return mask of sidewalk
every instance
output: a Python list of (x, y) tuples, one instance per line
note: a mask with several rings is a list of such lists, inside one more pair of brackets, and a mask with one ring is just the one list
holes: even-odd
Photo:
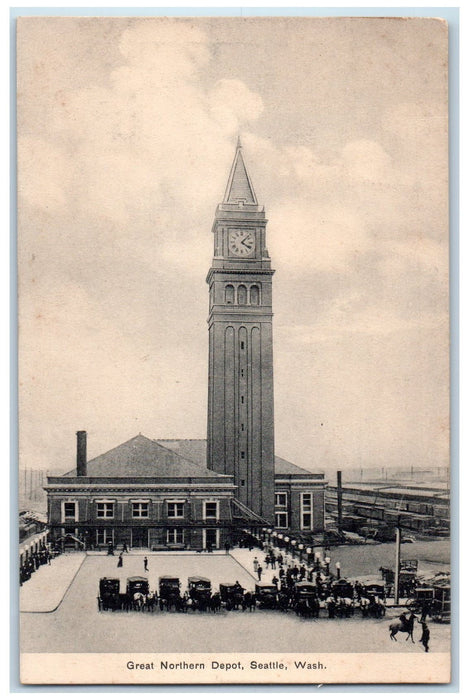
[[(257, 570), (255, 573), (253, 563), (253, 562), (256, 557), (262, 569), (261, 582), (264, 583), (271, 583), (274, 576), (278, 577), (278, 564), (276, 569), (266, 568), (265, 561), (265, 554), (261, 549), (254, 547), (251, 551), (247, 548), (239, 548), (237, 547), (230, 550), (231, 555), (257, 582), (258, 580)], [(274, 551), (278, 554), (278, 551), (274, 547)]]
[[(248, 548), (235, 548), (230, 550), (230, 554), (237, 560), (240, 565), (244, 567), (253, 578), (258, 582), (258, 577), (254, 570), (253, 562), (256, 557), (262, 569), (261, 583), (271, 583), (273, 577), (279, 578), (278, 572), (279, 566), (276, 564), (276, 569), (266, 568), (265, 561), (265, 552), (255, 546), (250, 552)], [(285, 554), (285, 550), (280, 550), (279, 548), (273, 547), (275, 554), (281, 553), (284, 559), (283, 567), (286, 568), (295, 564), (299, 566), (301, 565), (300, 559), (289, 554)], [(400, 603), (395, 605), (394, 598), (387, 598), (385, 604), (386, 608), (393, 609), (397, 611), (402, 609), (406, 610), (405, 601), (407, 599), (401, 596)]]
[(20, 612), (53, 612), (60, 604), (76, 574), (80, 568), (86, 556), (83, 552), (63, 554), (53, 559), (50, 565), (44, 564), (26, 581), (20, 589)]

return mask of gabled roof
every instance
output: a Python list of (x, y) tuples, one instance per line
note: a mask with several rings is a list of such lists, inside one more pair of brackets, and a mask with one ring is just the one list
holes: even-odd
[[(200, 464), (189, 460), (175, 451), (169, 450), (161, 444), (142, 435), (137, 435), (126, 442), (91, 460), (87, 464), (87, 477), (145, 477), (152, 476), (159, 477), (163, 476), (174, 477), (195, 477), (200, 476), (216, 478), (218, 474), (207, 469), (204, 464)], [(63, 476), (76, 476), (76, 469), (69, 472)]]
[[(155, 441), (159, 444), (189, 460), (200, 466), (206, 466), (206, 457), (207, 441), (204, 439), (184, 440), (172, 439), (167, 440), (163, 439)], [(277, 456), (275, 456), (275, 474), (292, 475), (310, 475), (313, 473)]]
[[(306, 469), (300, 467), (282, 458), (275, 456), (275, 473), (278, 474), (286, 474), (284, 475), (297, 474), (311, 475), (314, 473)], [(313, 472), (316, 474), (319, 472)]]
[(238, 138), (238, 142), (234, 159), (227, 185), (223, 202), (225, 204), (237, 204), (242, 201), (245, 204), (257, 205), (257, 199), (243, 159), (240, 140)]

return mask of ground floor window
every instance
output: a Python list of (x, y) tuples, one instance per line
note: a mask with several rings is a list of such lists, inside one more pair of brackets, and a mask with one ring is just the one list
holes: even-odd
[(113, 529), (107, 528), (96, 528), (96, 545), (106, 545), (110, 542), (114, 543), (113, 542)]
[(288, 528), (288, 515), (285, 511), (280, 513), (275, 513), (275, 527), (280, 528)]
[(167, 540), (168, 544), (184, 544), (184, 532), (182, 528), (167, 528)]

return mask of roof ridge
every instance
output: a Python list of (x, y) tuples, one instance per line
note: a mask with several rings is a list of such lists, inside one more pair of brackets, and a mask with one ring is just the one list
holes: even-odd
[(105, 451), (105, 452), (98, 455), (90, 460), (87, 460), (87, 464), (89, 464), (95, 460), (99, 458), (104, 457), (111, 452), (117, 449), (126, 445), (134, 440), (139, 437), (143, 437), (145, 440), (152, 441), (152, 440), (141, 433), (140, 433), (110, 449)]
[[(166, 450), (177, 456), (181, 459), (183, 459), (189, 463), (201, 468), (201, 465), (194, 461), (186, 457), (182, 457), (179, 453), (174, 450), (172, 450), (159, 443), (157, 443), (161, 448)], [(209, 471), (213, 471), (212, 470), (208, 470), (207, 466), (203, 467), (202, 467)], [(214, 474), (219, 474), (216, 472), (214, 472)], [(176, 439), (173, 440), (176, 441)]]

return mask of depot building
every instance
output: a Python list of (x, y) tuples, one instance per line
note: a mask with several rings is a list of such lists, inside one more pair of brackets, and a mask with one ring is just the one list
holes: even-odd
[(233, 533), (246, 530), (256, 533), (267, 527), (306, 539), (324, 530), (324, 502), (326, 482), (322, 471), (311, 472), (275, 455), (274, 430), (272, 311), (272, 282), (274, 273), (267, 248), (265, 209), (259, 205), (245, 164), (239, 141), (223, 200), (217, 207), (213, 227), (213, 261), (206, 278), (209, 289), (208, 348), (208, 398), (207, 439), (183, 440), (155, 439), (139, 435), (87, 462), (86, 431), (77, 432), (77, 466), (63, 475), (47, 478), (48, 519), (52, 540), (66, 539), (71, 546), (100, 547), (111, 543), (153, 549), (167, 548), (214, 549), (233, 541)]

